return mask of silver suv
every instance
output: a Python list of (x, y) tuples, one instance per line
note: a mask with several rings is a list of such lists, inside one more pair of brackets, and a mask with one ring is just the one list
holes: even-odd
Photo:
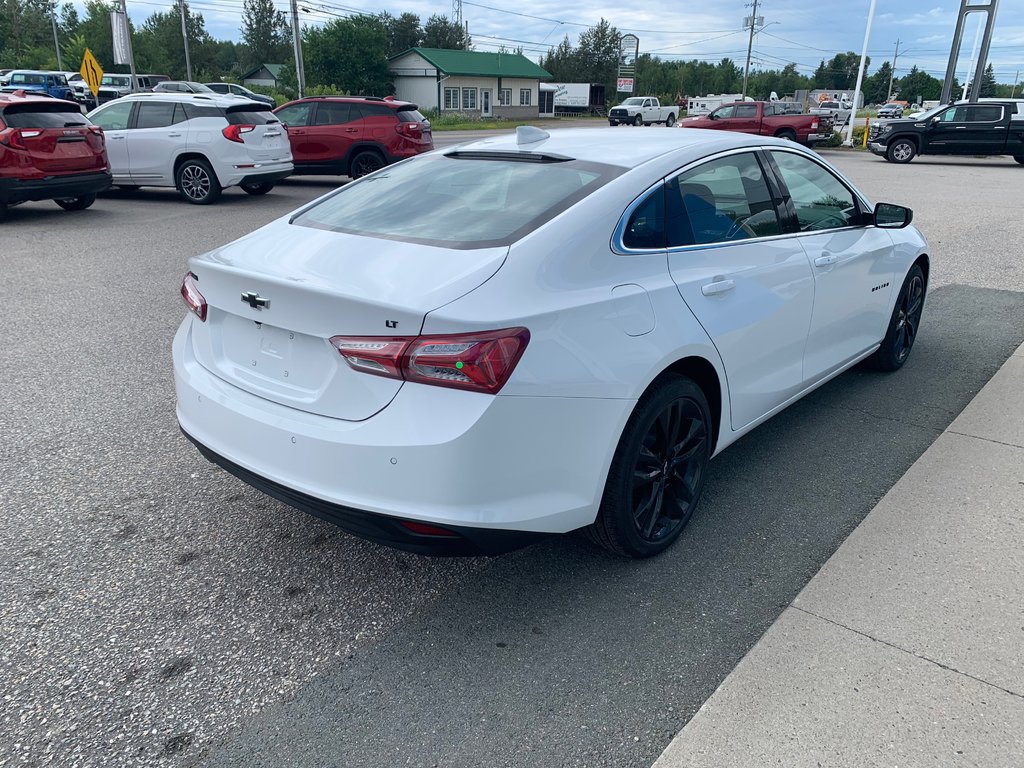
[(176, 188), (185, 200), (194, 204), (209, 204), (218, 198), (223, 188), (239, 185), (247, 194), (260, 195), (269, 192), (277, 181), (293, 172), (292, 156), (287, 131), (267, 105), (243, 100), (233, 96), (167, 93), (136, 93), (110, 102), (89, 113), (90, 121), (104, 129), (114, 186), (123, 187), (156, 186)]

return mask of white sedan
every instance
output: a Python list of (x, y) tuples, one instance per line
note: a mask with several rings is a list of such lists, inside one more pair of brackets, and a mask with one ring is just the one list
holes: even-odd
[(173, 345), (178, 423), (205, 456), (260, 490), (361, 536), (415, 552), (456, 554), (500, 552), (545, 535), (585, 528), (594, 541), (626, 557), (654, 556), (677, 540), (698, 504), (711, 457), (802, 396), (864, 359), (889, 372), (904, 365), (918, 332), (930, 269), (928, 248), (905, 207), (869, 201), (821, 157), (788, 141), (698, 129), (627, 135), (612, 129), (520, 130), (410, 159), (341, 188), (229, 245), (191, 260), (181, 291), (189, 310)]

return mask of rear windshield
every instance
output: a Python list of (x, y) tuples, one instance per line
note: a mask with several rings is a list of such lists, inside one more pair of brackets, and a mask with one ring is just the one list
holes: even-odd
[(359, 182), (350, 184), (293, 219), (294, 224), (329, 230), (463, 249), (510, 245), (588, 195), (625, 169), (582, 161), (530, 162), (499, 157), (492, 159), (458, 157), (440, 155), (424, 156), (387, 168)]
[(425, 116), (416, 109), (404, 109), (397, 112), (399, 121), (404, 122), (425, 122), (426, 120)]
[(264, 107), (253, 104), (248, 104), (237, 107), (231, 107), (226, 110), (226, 115), (228, 122), (232, 124), (249, 125), (262, 125), (279, 122), (278, 118), (271, 110), (269, 105)]
[(130, 77), (126, 76), (118, 76), (104, 75), (101, 80), (101, 85), (120, 87), (130, 86)]
[(9, 106), (1, 113), (4, 123), (10, 127), (15, 128), (37, 129), (82, 126), (90, 124), (88, 120), (72, 102), (58, 103), (51, 104), (22, 104)]

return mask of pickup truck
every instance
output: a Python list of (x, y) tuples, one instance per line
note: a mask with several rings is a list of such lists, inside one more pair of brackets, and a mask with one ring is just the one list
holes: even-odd
[(654, 123), (663, 123), (669, 127), (675, 124), (679, 110), (678, 106), (661, 106), (658, 97), (645, 96), (641, 97), (630, 97), (609, 111), (609, 125), (629, 124), (637, 126), (644, 125), (650, 126)]
[(917, 154), (933, 154), (981, 156), (990, 155), (1009, 155), (1024, 166), (1024, 100), (1008, 100), (986, 100), (978, 103), (962, 102), (937, 107), (916, 118), (893, 120), (874, 124), (869, 132), (868, 145), (872, 152), (885, 157), (888, 161), (901, 164), (910, 162)]
[(782, 138), (812, 146), (829, 138), (834, 130), (830, 117), (810, 114), (794, 114), (786, 102), (738, 102), (724, 105), (705, 116), (685, 119), (679, 123), (680, 127), (735, 131)]
[(831, 117), (834, 127), (839, 128), (845, 127), (850, 118), (853, 113), (852, 103), (846, 100), (838, 101), (829, 101), (821, 102), (809, 109), (807, 113), (822, 116)]
[(59, 99), (74, 101), (74, 95), (63, 74), (43, 71), (21, 70), (14, 70), (8, 74), (8, 84), (2, 89), (7, 92), (22, 91), (28, 94), (48, 96)]

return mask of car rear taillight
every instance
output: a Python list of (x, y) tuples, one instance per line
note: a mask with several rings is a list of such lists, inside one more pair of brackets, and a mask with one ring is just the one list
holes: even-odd
[(395, 127), (398, 133), (409, 138), (418, 139), (422, 137), (423, 129), (421, 124), (416, 122), (401, 122)]
[(815, 118), (815, 119), (812, 120), (811, 126), (812, 130), (817, 131), (819, 127), (819, 120)]
[(222, 133), (224, 137), (233, 142), (244, 143), (243, 134), (253, 131), (256, 125), (240, 124), (242, 125), (231, 124), (222, 129)]
[(205, 299), (200, 292), (197, 285), (198, 278), (193, 272), (187, 272), (183, 279), (181, 289), (181, 294), (189, 310), (196, 314), (201, 321), (206, 321), (208, 305)]
[(329, 339), (351, 368), (358, 371), (407, 381), (495, 394), (504, 386), (524, 352), (531, 335), (526, 328), (518, 327), (499, 330), (467, 334), (408, 337), (354, 337), (336, 336)]
[(423, 536), (431, 536), (453, 538), (459, 535), (447, 529), (441, 527), (410, 520), (400, 520), (399, 524), (411, 532)]
[(101, 127), (94, 125), (89, 125), (87, 128), (87, 138), (91, 138), (97, 146), (102, 147), (105, 142), (105, 135)]
[(0, 132), (0, 144), (16, 149), (28, 149), (24, 143), (24, 139), (37, 137), (44, 132), (40, 130), (31, 130), (12, 128), (6, 128)]

